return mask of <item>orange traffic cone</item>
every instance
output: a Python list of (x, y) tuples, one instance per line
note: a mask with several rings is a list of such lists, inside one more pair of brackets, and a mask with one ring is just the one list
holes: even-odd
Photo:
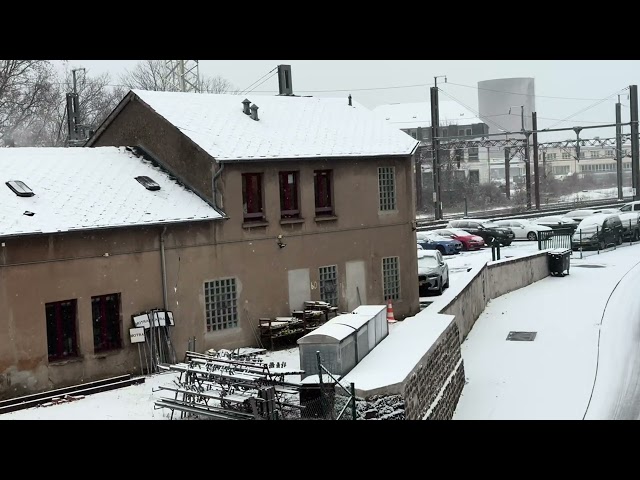
[(393, 308), (391, 300), (388, 300), (387, 307), (387, 322), (390, 323), (396, 323), (394, 316)]

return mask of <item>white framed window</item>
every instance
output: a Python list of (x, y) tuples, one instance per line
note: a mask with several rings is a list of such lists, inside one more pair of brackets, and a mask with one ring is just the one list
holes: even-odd
[(327, 302), (332, 306), (338, 306), (338, 293), (337, 270), (337, 265), (330, 265), (330, 266), (319, 267), (319, 277), (320, 297), (321, 301)]
[(208, 332), (238, 327), (237, 291), (235, 278), (225, 278), (204, 282), (206, 328)]
[(600, 152), (598, 151), (593, 150), (591, 151), (590, 152), (590, 158), (599, 158), (600, 156)]
[(399, 257), (384, 257), (382, 261), (383, 296), (385, 301), (390, 300), (396, 300), (400, 298), (400, 288), (399, 265)]
[(614, 155), (614, 154), (613, 150), (606, 150), (605, 152), (605, 156), (609, 157), (613, 157)]
[(395, 167), (378, 167), (379, 187), (379, 209), (382, 211), (391, 211), (396, 210), (395, 176)]
[(563, 152), (562, 155), (562, 159), (570, 159), (571, 157), (571, 155), (567, 152)]

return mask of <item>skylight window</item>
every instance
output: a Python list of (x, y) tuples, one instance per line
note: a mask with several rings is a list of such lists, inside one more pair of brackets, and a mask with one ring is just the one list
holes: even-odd
[(29, 197), (34, 196), (34, 192), (23, 182), (19, 180), (12, 180), (5, 183), (17, 196), (22, 197)]
[(153, 191), (155, 191), (160, 190), (160, 186), (153, 180), (150, 177), (146, 176), (139, 176), (134, 178), (148, 190)]

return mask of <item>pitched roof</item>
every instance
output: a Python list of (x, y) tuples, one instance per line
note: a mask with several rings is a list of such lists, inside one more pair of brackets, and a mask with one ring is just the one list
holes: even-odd
[[(198, 196), (169, 177), (167, 173), (124, 147), (99, 147), (95, 148), (0, 148), (0, 237), (5, 236), (61, 232), (93, 229), (220, 219), (222, 215)], [(4, 183), (12, 180), (23, 181), (36, 195), (29, 197), (19, 197)], [(160, 186), (160, 190), (150, 191), (136, 180), (136, 176), (148, 176)], [(31, 212), (35, 215), (30, 216), (24, 213)]]
[[(346, 98), (327, 98), (282, 96), (213, 94), (170, 92), (160, 92), (133, 90), (134, 94), (161, 116), (177, 128), (210, 155), (219, 161), (369, 156), (410, 155), (417, 146), (417, 142), (388, 124), (366, 108), (356, 103), (350, 107)], [(243, 113), (242, 101), (246, 98), (258, 106), (258, 122)]]
[[(398, 129), (402, 129), (422, 127), (427, 127), (431, 126), (431, 117), (430, 102), (416, 102), (412, 103), (401, 103), (381, 105), (373, 109), (373, 112)], [(441, 126), (454, 125), (466, 125), (478, 123), (485, 123), (476, 114), (455, 102), (451, 101), (439, 101), (439, 122)]]

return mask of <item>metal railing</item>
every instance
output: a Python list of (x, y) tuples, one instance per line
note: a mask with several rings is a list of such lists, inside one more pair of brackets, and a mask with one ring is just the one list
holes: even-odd
[(573, 229), (557, 229), (550, 231), (541, 231), (537, 232), (538, 246), (539, 250), (561, 248), (572, 249), (572, 241)]

